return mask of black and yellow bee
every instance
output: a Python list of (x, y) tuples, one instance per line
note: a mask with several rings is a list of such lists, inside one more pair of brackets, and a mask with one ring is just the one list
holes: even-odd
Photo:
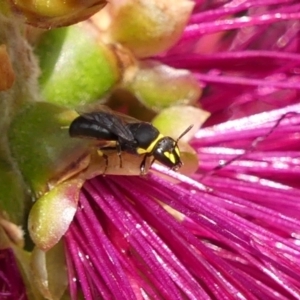
[[(177, 170), (182, 166), (182, 162), (180, 158), (180, 151), (178, 146), (178, 142), (193, 126), (189, 126), (175, 141), (172, 137), (163, 136), (151, 123), (143, 122), (125, 115), (113, 111), (104, 106), (93, 112), (84, 113), (74, 119), (69, 128), (69, 136), (76, 137), (96, 139), (100, 141), (109, 142), (99, 146), (99, 150), (116, 150), (119, 156), (120, 162), (120, 167), (122, 167), (122, 160), (121, 155), (122, 151), (132, 154), (140, 155), (144, 155), (143, 159), (140, 166), (140, 173), (145, 175), (146, 158), (152, 158), (151, 164), (156, 160), (173, 170)], [(106, 154), (102, 153), (106, 161), (106, 169), (108, 165), (108, 158)]]

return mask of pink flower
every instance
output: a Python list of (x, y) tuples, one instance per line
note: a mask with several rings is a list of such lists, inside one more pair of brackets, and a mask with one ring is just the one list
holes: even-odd
[(296, 1), (228, 1), (224, 2), (212, 1), (197, 1), (195, 10), (179, 42), (167, 53), (160, 57), (161, 61), (175, 67), (191, 70), (205, 88), (205, 93), (200, 100), (203, 108), (208, 110), (214, 114), (209, 123), (210, 124), (282, 107), (289, 104), (298, 103), (299, 93), (299, 67), (300, 63), (299, 48), (300, 4)]
[(12, 249), (9, 248), (0, 250), (0, 299), (13, 299), (26, 300), (27, 296), (25, 286), (21, 277), (19, 271), (16, 260), (13, 253)]
[(191, 178), (169, 171), (158, 165), (153, 165), (153, 171), (146, 178), (123, 176), (110, 176), (94, 178), (85, 184), (80, 197), (80, 207), (72, 224), (64, 239), (69, 273), (70, 292), (73, 300), (81, 293), (88, 299), (300, 299), (299, 199), (300, 195), (299, 182), (300, 165), (299, 160), (300, 116), (299, 95), (299, 27), (300, 5), (295, 1), (265, 1), (226, 1), (195, 1), (195, 10), (183, 35), (178, 44), (157, 59), (174, 67), (191, 70), (205, 89), (201, 105), (213, 114), (204, 128), (199, 130), (191, 143), (198, 153), (199, 169)]

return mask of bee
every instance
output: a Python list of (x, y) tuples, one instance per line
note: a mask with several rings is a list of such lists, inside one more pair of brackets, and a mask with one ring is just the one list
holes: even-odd
[(150, 166), (156, 160), (171, 169), (177, 171), (183, 164), (180, 158), (180, 151), (178, 145), (178, 141), (192, 128), (192, 124), (175, 140), (169, 136), (164, 136), (150, 123), (141, 121), (125, 115), (113, 111), (103, 105), (102, 108), (92, 112), (83, 113), (73, 120), (69, 128), (69, 134), (71, 137), (95, 139), (102, 142), (98, 150), (106, 161), (105, 172), (108, 166), (108, 157), (104, 152), (108, 150), (116, 150), (119, 157), (120, 163), (120, 167), (122, 167), (122, 160), (121, 153), (126, 152), (131, 154), (144, 156), (140, 166), (140, 174), (143, 175), (146, 173), (146, 162), (148, 158), (152, 160)]

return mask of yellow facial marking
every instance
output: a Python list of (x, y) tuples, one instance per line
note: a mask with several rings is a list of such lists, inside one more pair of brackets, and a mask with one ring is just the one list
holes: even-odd
[(180, 152), (178, 147), (177, 146), (174, 148), (176, 154), (177, 154), (179, 158), (180, 156)]
[(167, 151), (163, 153), (165, 157), (166, 156), (174, 165), (175, 163), (175, 158), (174, 154), (171, 153)]
[(141, 148), (137, 148), (137, 153), (140, 154), (151, 153), (153, 149), (157, 143), (162, 137), (163, 139), (163, 135), (161, 134), (159, 134), (157, 138), (153, 141), (152, 142), (147, 149)]

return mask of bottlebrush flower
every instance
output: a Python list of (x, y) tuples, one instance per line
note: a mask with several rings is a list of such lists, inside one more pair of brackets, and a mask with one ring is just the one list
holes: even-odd
[[(299, 175), (299, 129), (300, 125), (299, 104), (284, 109), (256, 115), (199, 130), (193, 142), (199, 154), (200, 168), (192, 178), (169, 171), (157, 164), (153, 167), (160, 175), (149, 174), (148, 178), (130, 177), (98, 177), (85, 184), (80, 199), (80, 207), (65, 238), (71, 295), (75, 298), (80, 289), (87, 299), (104, 298), (142, 299), (146, 298), (203, 299), (231, 299), (237, 296), (242, 299), (297, 299), (299, 295), (299, 270), (300, 249), (298, 244), (300, 225), (298, 200), (300, 193), (298, 181)], [(218, 165), (220, 160), (231, 160), (234, 156), (237, 160), (212, 174), (204, 174)], [(249, 150), (252, 142), (258, 142), (253, 149)], [(162, 179), (163, 173), (169, 179)], [(243, 152), (243, 157), (237, 157)]]
[(213, 124), (230, 119), (237, 118), (285, 106), (299, 101), (299, 44), (299, 3), (295, 1), (276, 1), (228, 1), (224, 2), (210, 1), (195, 1), (194, 11), (178, 43), (167, 52), (159, 57), (160, 61), (173, 67), (190, 70), (204, 86), (204, 94), (201, 100), (202, 107), (214, 114), (209, 123)]
[(128, 299), (183, 299), (296, 299), (300, 298), (299, 273), (299, 182), (299, 104), (289, 105), (298, 102), (299, 79), (297, 74), (299, 65), (298, 44), (298, 4), (293, 1), (246, 2), (236, 3), (232, 1), (222, 4), (212, 1), (205, 3), (199, 1), (186, 29), (177, 45), (156, 59), (171, 66), (191, 70), (205, 88), (201, 105), (213, 113), (205, 128), (198, 131), (191, 142), (198, 154), (199, 168), (192, 178), (170, 172), (157, 165), (152, 166), (158, 174), (149, 174), (148, 178), (109, 177), (93, 179), (84, 186), (80, 200), (80, 208), (65, 238), (71, 295), (75, 298), (81, 291), (87, 299), (114, 297)]
[[(150, 65), (166, 64), (172, 68), (188, 70), (199, 95), (203, 92), (203, 96), (196, 104), (213, 113), (202, 129), (198, 130), (191, 142), (200, 161), (195, 174), (188, 176), (172, 172), (155, 163), (147, 177), (129, 176), (99, 176), (88, 181), (77, 195), (81, 181), (74, 184), (77, 188), (75, 195), (68, 193), (74, 201), (69, 219), (55, 236), (54, 246), (48, 251), (49, 239), (42, 250), (36, 246), (31, 256), (31, 266), (35, 284), (46, 298), (60, 298), (70, 293), (71, 298), (102, 299), (300, 299), (299, 244), (299, 129), (299, 58), (298, 51), (299, 5), (297, 1), (279, 0), (259, 1), (194, 1), (194, 10), (189, 22), (177, 44), (161, 53), (154, 52)], [(49, 188), (48, 181), (38, 176), (32, 178), (30, 165), (22, 156), (25, 139), (13, 150), (18, 150), (19, 165), (26, 164), (26, 177), (31, 185), (39, 183), (38, 190), (42, 195)], [(43, 165), (45, 177), (52, 179), (50, 162), (59, 169), (58, 159), (54, 159), (47, 164), (38, 163), (45, 157), (36, 155), (36, 165)], [(24, 110), (22, 120), (16, 117), (10, 130), (24, 128), (22, 121), (30, 116)], [(60, 127), (66, 120), (53, 114), (52, 118), (58, 132), (63, 133)], [(47, 141), (49, 125), (39, 129)], [(30, 132), (30, 143), (40, 141)], [(40, 123), (45, 119), (46, 113), (39, 115)], [(47, 209), (40, 210), (47, 221)], [(71, 223), (78, 199), (79, 204), (73, 221)], [(57, 212), (57, 220), (62, 223), (63, 217)], [(39, 104), (30, 105), (29, 111), (35, 109)], [(41, 231), (42, 237), (52, 235)], [(54, 194), (61, 186), (51, 190)], [(51, 136), (60, 139), (51, 131)], [(48, 143), (42, 143), (46, 150)], [(191, 98), (195, 102), (195, 92)], [(55, 224), (55, 216), (50, 220)]]

